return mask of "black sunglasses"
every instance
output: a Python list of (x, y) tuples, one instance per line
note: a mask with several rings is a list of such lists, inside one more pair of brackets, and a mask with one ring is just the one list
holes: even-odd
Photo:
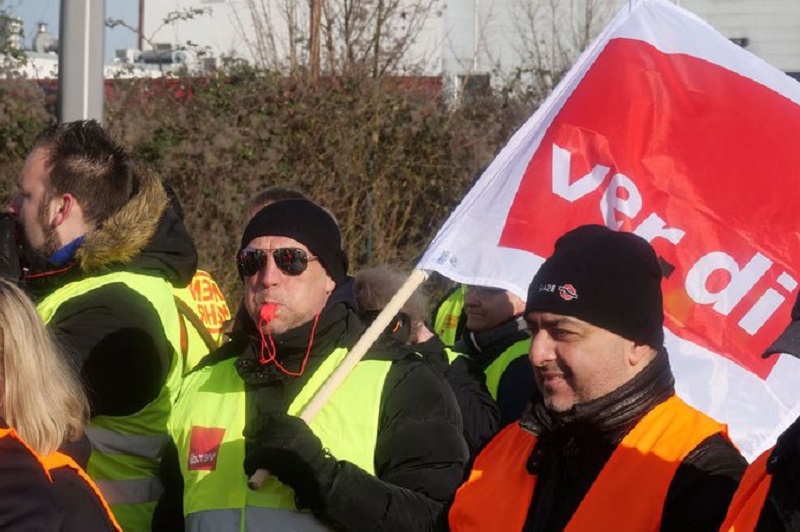
[(268, 254), (271, 254), (277, 267), (283, 272), (288, 275), (295, 276), (302, 274), (307, 268), (308, 262), (318, 260), (318, 257), (309, 255), (306, 251), (296, 248), (256, 249), (247, 248), (239, 251), (236, 256), (236, 261), (239, 272), (242, 276), (251, 277), (266, 266), (268, 258)]

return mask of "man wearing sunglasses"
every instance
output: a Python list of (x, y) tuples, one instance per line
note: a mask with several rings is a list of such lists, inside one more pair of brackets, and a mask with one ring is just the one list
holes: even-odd
[[(169, 427), (178, 449), (178, 458), (184, 482), (184, 512), (187, 530), (322, 530), (332, 527), (345, 530), (415, 531), (433, 529), (462, 478), (467, 455), (457, 403), (446, 383), (412, 351), (401, 346), (373, 348), (356, 367), (309, 426), (297, 416), (364, 330), (356, 315), (346, 256), (341, 248), (341, 236), (335, 221), (324, 209), (305, 199), (279, 201), (260, 210), (246, 226), (236, 261), (244, 286), (244, 316), (239, 316), (242, 327), (225, 346), (211, 354), (186, 378)], [(258, 489), (248, 489), (248, 478), (257, 470), (267, 470), (271, 474)]]
[(533, 374), (527, 355), (530, 345), (530, 337), (522, 315), (525, 305), (523, 300), (509, 291), (496, 287), (471, 285), (466, 287), (464, 311), (466, 315), (466, 326), (461, 338), (453, 347), (454, 351), (468, 355), (486, 375), (486, 385), (500, 412), (500, 427), (504, 426), (519, 419), (525, 407), (536, 390)]

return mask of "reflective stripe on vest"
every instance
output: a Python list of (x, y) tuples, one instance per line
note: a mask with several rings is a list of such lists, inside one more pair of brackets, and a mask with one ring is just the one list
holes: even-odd
[(522, 356), (527, 356), (530, 350), (531, 338), (525, 338), (513, 344), (497, 357), (484, 371), (486, 378), (486, 385), (489, 393), (496, 402), (500, 381), (504, 372), (513, 361)]
[(163, 486), (158, 478), (150, 477), (148, 478), (110, 481), (108, 480), (97, 480), (96, 483), (99, 488), (108, 502), (113, 505), (118, 504), (136, 504), (152, 502), (156, 502), (164, 492)]
[[(687, 405), (675, 395), (652, 409), (625, 437), (613, 452), (566, 527), (567, 532), (591, 530), (613, 530), (617, 532), (637, 532), (659, 529), (666, 495), (675, 472), (685, 457), (709, 436), (720, 433), (727, 437), (725, 426)], [(522, 530), (535, 489), (536, 477), (527, 473), (526, 464), (537, 438), (515, 423), (502, 430), (479, 455), (468, 480), (458, 490), (449, 515), (450, 530), (454, 532), (500, 530)], [(625, 511), (620, 511), (620, 501), (639, 501), (635, 504), (625, 504)]]
[(773, 476), (767, 472), (766, 466), (773, 449), (769, 449), (758, 457), (746, 470), (730, 504), (726, 518), (720, 530), (727, 532), (750, 532), (755, 530), (768, 495)]
[(96, 427), (88, 427), (84, 430), (91, 442), (93, 448), (106, 455), (125, 454), (160, 460), (165, 447), (169, 442), (169, 435), (146, 435), (122, 434)]
[(446, 346), (451, 346), (455, 343), (458, 324), (460, 318), (463, 310), (465, 299), (465, 285), (462, 285), (455, 290), (441, 303), (436, 312), (434, 323), (434, 332)]
[[(235, 523), (229, 515), (235, 513), (245, 520), (244, 526), (232, 530), (273, 529), (269, 522), (254, 522), (249, 519), (257, 509), (279, 509), (288, 511), (280, 514), (286, 519), (300, 519), (304, 524), (301, 530), (311, 530), (323, 526), (309, 514), (296, 511), (294, 491), (273, 477), (268, 477), (260, 489), (255, 491), (249, 489), (243, 467), (245, 448), (242, 432), (246, 423), (248, 407), (244, 384), (235, 367), (236, 358), (231, 358), (195, 371), (186, 377), (169, 424), (170, 433), (177, 445), (180, 464), (184, 479), (184, 510), (191, 530), (217, 530), (217, 522)], [(384, 381), (391, 365), (390, 361), (362, 360), (310, 424), (310, 428), (337, 459), (349, 461), (369, 473), (374, 475), (374, 456), (377, 439), (380, 404)], [(297, 415), (344, 357), (348, 350), (341, 348), (332, 352), (314, 373), (289, 407), (288, 414)]]
[[(157, 479), (160, 459), (167, 441), (166, 424), (176, 392), (179, 388), (183, 371), (180, 355), (180, 331), (178, 314), (173, 297), (173, 287), (165, 280), (159, 277), (129, 272), (113, 272), (76, 281), (58, 289), (40, 302), (37, 309), (44, 322), (49, 323), (57, 314), (59, 307), (69, 301), (112, 283), (121, 283), (149, 301), (157, 315), (172, 350), (171, 363), (165, 384), (157, 398), (134, 414), (126, 416), (95, 416), (86, 431), (93, 448), (86, 471), (97, 484), (125, 531), (150, 530), (152, 514), (159, 491), (152, 486), (159, 483)], [(148, 485), (148, 490), (141, 489), (139, 485)], [(156, 442), (161, 442), (161, 448), (157, 448)]]
[(244, 512), (244, 528), (242, 521), (242, 510), (236, 509), (208, 510), (191, 514), (186, 519), (185, 526), (186, 532), (210, 532), (233, 531), (257, 532), (263, 530), (317, 532), (328, 532), (330, 529), (308, 513), (294, 510), (267, 508), (248, 506)]
[(69, 468), (75, 471), (78, 476), (83, 480), (97, 497), (107, 516), (114, 528), (118, 531), (122, 530), (111, 510), (106, 500), (103, 496), (98, 487), (79, 465), (70, 457), (60, 452), (54, 452), (43, 458), (43, 462), (48, 471), (51, 471), (58, 468)]

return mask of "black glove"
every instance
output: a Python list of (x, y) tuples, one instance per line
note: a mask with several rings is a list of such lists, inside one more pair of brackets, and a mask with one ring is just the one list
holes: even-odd
[(22, 276), (22, 267), (21, 252), (19, 244), (19, 231), (16, 219), (13, 215), (6, 213), (0, 213), (0, 276), (15, 282), (20, 280)]
[(244, 465), (245, 471), (249, 477), (258, 469), (265, 469), (295, 491), (297, 505), (302, 508), (309, 508), (315, 513), (321, 512), (327, 495), (334, 480), (338, 467), (337, 461), (324, 449), (320, 440), (302, 419), (283, 413), (269, 413), (255, 419), (245, 428), (246, 450)]

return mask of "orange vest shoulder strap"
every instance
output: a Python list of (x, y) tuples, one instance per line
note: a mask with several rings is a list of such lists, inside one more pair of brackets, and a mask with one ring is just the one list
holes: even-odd
[(88, 485), (92, 489), (104, 508), (109, 519), (117, 531), (121, 532), (122, 530), (115, 518), (107, 502), (94, 482), (76, 462), (70, 457), (60, 452), (56, 451), (43, 458), (43, 464), (48, 471), (64, 467), (74, 470)]
[(734, 495), (725, 520), (720, 530), (724, 532), (743, 531), (750, 531), (755, 530), (768, 494), (773, 476), (767, 472), (766, 466), (773, 449), (769, 449), (758, 457), (746, 470), (738, 488)]
[[(617, 447), (600, 473), (567, 526), (567, 532), (611, 528), (618, 532), (633, 532), (659, 529), (665, 500), (674, 475), (684, 458), (708, 437), (720, 433), (726, 436), (726, 427), (687, 404), (674, 395), (669, 399), (652, 409), (626, 436)], [(626, 505), (624, 511), (620, 511), (620, 501), (639, 501)]]
[(60, 452), (54, 452), (42, 458), (45, 467), (49, 470), (55, 469), (61, 467), (71, 467), (74, 469), (81, 469), (69, 456)]
[(451, 532), (502, 530), (521, 530), (525, 522), (535, 486), (535, 477), (527, 472), (526, 463), (537, 441), (535, 436), (521, 428), (517, 422), (503, 429), (477, 457), (468, 480), (458, 489), (448, 517)]

